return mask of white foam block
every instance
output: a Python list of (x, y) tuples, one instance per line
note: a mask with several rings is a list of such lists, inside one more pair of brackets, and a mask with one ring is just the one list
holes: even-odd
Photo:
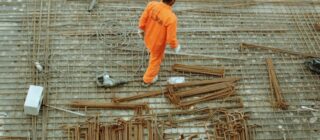
[(30, 85), (26, 99), (24, 105), (24, 110), (25, 114), (32, 115), (38, 115), (41, 105), (43, 97), (43, 87), (40, 86)]
[(168, 80), (169, 85), (170, 84), (174, 84), (183, 83), (185, 82), (185, 77), (170, 77)]

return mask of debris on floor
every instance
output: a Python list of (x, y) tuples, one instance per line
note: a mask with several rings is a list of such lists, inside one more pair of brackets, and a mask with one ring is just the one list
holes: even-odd
[(66, 112), (76, 115), (81, 116), (85, 116), (87, 115), (79, 112), (77, 112), (73, 111), (62, 108), (49, 105), (45, 105), (45, 106), (55, 109)]
[(103, 87), (108, 88), (117, 87), (128, 83), (130, 82), (141, 81), (143, 81), (139, 79), (129, 80), (124, 80), (116, 79), (111, 76), (107, 73), (103, 73), (105, 74), (102, 74), (96, 77), (96, 82), (98, 86), (99, 87)]
[(312, 108), (304, 106), (301, 106), (301, 109), (306, 110), (318, 112), (319, 110)]
[(173, 84), (184, 83), (185, 81), (185, 77), (169, 77), (168, 82), (169, 84)]
[(88, 10), (88, 12), (93, 12), (91, 11), (95, 8), (93, 7), (96, 7), (97, 3), (97, 0), (92, 0), (90, 3)]
[(38, 72), (42, 72), (43, 70), (43, 66), (38, 62), (34, 62), (35, 66), (38, 71)]
[(25, 101), (24, 106), (24, 110), (25, 114), (32, 115), (38, 115), (39, 113), (40, 108), (42, 103), (43, 95), (43, 87), (34, 85), (30, 85), (29, 88)]
[(317, 59), (312, 59), (305, 62), (305, 65), (312, 71), (318, 74), (320, 74), (320, 58), (315, 58)]
[(4, 112), (0, 112), (0, 116), (7, 117), (8, 115), (8, 114)]

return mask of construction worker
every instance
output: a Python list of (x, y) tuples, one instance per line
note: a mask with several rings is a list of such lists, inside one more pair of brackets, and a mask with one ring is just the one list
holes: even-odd
[(177, 53), (180, 51), (181, 47), (178, 42), (176, 35), (177, 29), (177, 19), (176, 15), (172, 12), (172, 6), (175, 2), (175, 0), (163, 0), (160, 2), (154, 1), (149, 3), (142, 14), (139, 23), (139, 28), (138, 33), (140, 37), (144, 39), (145, 44), (150, 54), (148, 67), (143, 77), (144, 85), (150, 85), (157, 81), (161, 63), (164, 57), (164, 55), (166, 44), (170, 45), (172, 50)]

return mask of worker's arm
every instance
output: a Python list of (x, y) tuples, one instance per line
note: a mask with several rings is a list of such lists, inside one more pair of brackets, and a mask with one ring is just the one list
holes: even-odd
[(166, 36), (167, 44), (169, 44), (172, 49), (176, 49), (178, 46), (177, 33), (177, 20), (172, 20), (174, 21), (170, 23), (167, 27), (167, 34)]
[(145, 30), (146, 23), (148, 19), (149, 10), (151, 6), (151, 2), (150, 2), (145, 9), (142, 14), (139, 21), (139, 29), (144, 30)]

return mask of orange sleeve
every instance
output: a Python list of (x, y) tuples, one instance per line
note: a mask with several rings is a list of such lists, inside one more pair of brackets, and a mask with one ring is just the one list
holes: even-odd
[(167, 28), (167, 33), (166, 37), (167, 43), (168, 44), (172, 47), (170, 48), (176, 48), (178, 45), (177, 34), (176, 36), (177, 32), (177, 20), (175, 17), (174, 21), (169, 24)]
[(142, 14), (139, 21), (139, 28), (143, 30), (145, 30), (146, 23), (148, 19), (149, 10), (151, 6), (151, 2), (150, 2), (145, 9)]

